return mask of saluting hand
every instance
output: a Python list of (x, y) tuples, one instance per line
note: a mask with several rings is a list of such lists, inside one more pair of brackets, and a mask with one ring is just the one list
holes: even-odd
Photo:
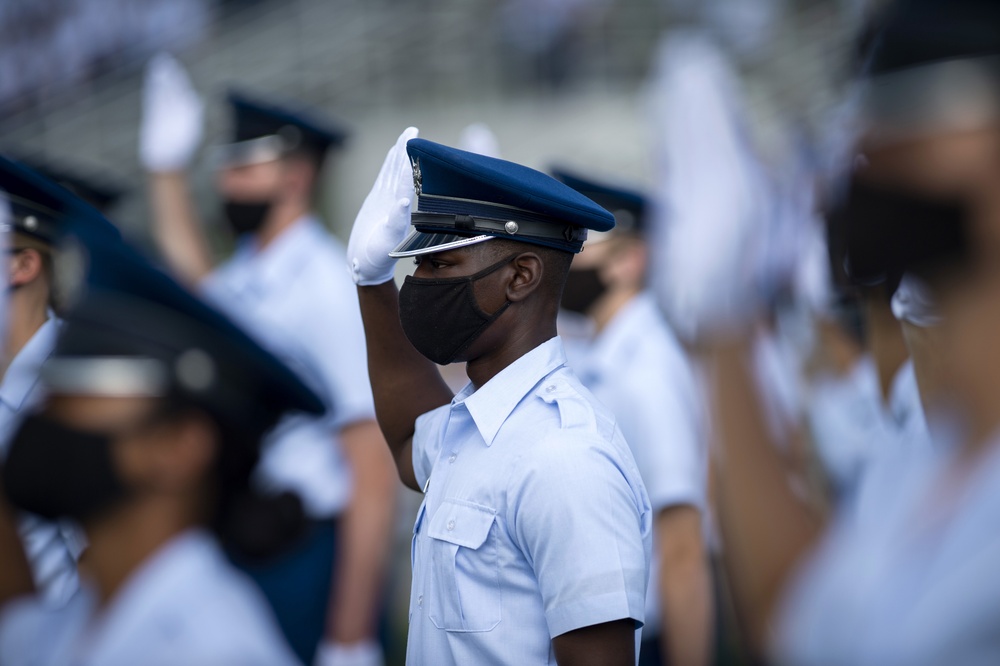
[(159, 53), (151, 59), (147, 67), (144, 83), (142, 117), (139, 141), (139, 159), (147, 171), (159, 173), (182, 171), (189, 165), (201, 141), (203, 129), (204, 106), (182, 65), (168, 53)]
[(418, 136), (419, 129), (410, 126), (400, 135), (395, 144), (388, 152), (380, 171), (355, 220), (348, 244), (348, 255), (349, 269), (356, 284), (363, 286), (383, 284), (393, 279), (396, 260), (388, 255), (405, 237), (410, 224), (410, 209), (415, 195), (412, 170), (406, 150), (406, 142)]

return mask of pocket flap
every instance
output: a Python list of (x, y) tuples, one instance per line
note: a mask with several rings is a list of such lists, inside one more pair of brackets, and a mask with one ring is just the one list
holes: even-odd
[(428, 537), (472, 549), (478, 549), (486, 540), (496, 515), (495, 510), (486, 506), (461, 500), (447, 499), (439, 507), (430, 521), (427, 533)]

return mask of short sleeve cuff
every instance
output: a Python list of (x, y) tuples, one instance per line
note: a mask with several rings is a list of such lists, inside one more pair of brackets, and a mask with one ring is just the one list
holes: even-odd
[(637, 630), (644, 624), (644, 599), (632, 599), (623, 591), (602, 595), (589, 597), (548, 609), (545, 614), (551, 638), (582, 628), (628, 618), (635, 621)]

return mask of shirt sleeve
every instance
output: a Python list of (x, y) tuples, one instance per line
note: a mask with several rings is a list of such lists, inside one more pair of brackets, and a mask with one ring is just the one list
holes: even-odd
[(653, 510), (658, 512), (671, 506), (690, 504), (703, 511), (706, 503), (707, 467), (702, 408), (697, 387), (690, 369), (683, 360), (665, 358), (662, 363), (647, 364), (629, 373), (628, 388), (620, 397), (616, 410), (619, 425), (632, 451), (646, 487)]
[(514, 538), (535, 572), (551, 637), (580, 628), (631, 617), (640, 627), (644, 619), (644, 600), (648, 578), (651, 515), (640, 484), (636, 485), (604, 441), (574, 432), (563, 431), (534, 445), (530, 454), (523, 457), (508, 489), (509, 522)]

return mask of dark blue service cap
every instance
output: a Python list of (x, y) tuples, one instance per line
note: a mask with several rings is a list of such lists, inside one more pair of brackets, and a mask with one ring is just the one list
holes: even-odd
[(8, 202), (12, 217), (11, 224), (12, 230), (27, 235), (50, 245), (56, 242), (65, 230), (68, 219), (73, 218), (92, 227), (87, 232), (99, 237), (120, 238), (118, 230), (89, 204), (76, 195), (27, 166), (0, 155), (0, 188)]
[[(325, 404), (292, 370), (263, 348), (224, 315), (188, 291), (123, 241), (110, 241), (92, 234), (93, 222), (74, 217), (69, 230), (79, 257), (78, 291), (65, 316), (65, 324), (52, 356), (42, 369), (42, 376), (50, 390), (57, 393), (164, 398), (177, 397), (202, 407), (215, 416), (223, 426), (242, 433), (257, 434), (268, 431), (287, 412), (323, 413)], [(66, 254), (75, 249), (71, 239)]]
[(890, 5), (876, 18), (872, 28), (872, 51), (867, 69), (868, 74), (874, 76), (912, 67), (950, 60), (1000, 55), (1000, 4), (994, 0), (898, 0)]
[(224, 163), (253, 163), (273, 160), (291, 151), (304, 150), (312, 152), (321, 158), (331, 147), (339, 147), (346, 141), (348, 134), (346, 129), (319, 116), (317, 112), (288, 105), (281, 105), (238, 91), (230, 91), (227, 97), (233, 113), (233, 136), (232, 143), (224, 147), (220, 160)]
[(497, 237), (545, 246), (574, 253), (581, 251), (588, 230), (607, 231), (615, 226), (614, 216), (580, 193), (539, 171), (507, 161), (460, 150), (422, 139), (411, 139), (406, 146), (412, 165), (417, 204), (411, 220), (414, 231), (390, 254), (394, 257), (422, 255), (470, 245)]
[(613, 214), (615, 218), (615, 231), (644, 233), (646, 226), (647, 198), (638, 191), (607, 183), (595, 181), (562, 168), (554, 167), (550, 171), (556, 179), (582, 194)]
[(37, 173), (64, 188), (94, 207), (101, 212), (105, 212), (119, 201), (126, 192), (125, 186), (103, 175), (99, 176), (89, 172), (85, 174), (83, 170), (79, 168), (51, 161), (25, 157), (18, 157), (17, 161), (31, 168)]
[(972, 129), (1000, 118), (1000, 3), (995, 0), (902, 0), (891, 5), (875, 21), (861, 42), (871, 48), (863, 48), (863, 72), (868, 84), (864, 100), (863, 117), (897, 134), (939, 129)]

